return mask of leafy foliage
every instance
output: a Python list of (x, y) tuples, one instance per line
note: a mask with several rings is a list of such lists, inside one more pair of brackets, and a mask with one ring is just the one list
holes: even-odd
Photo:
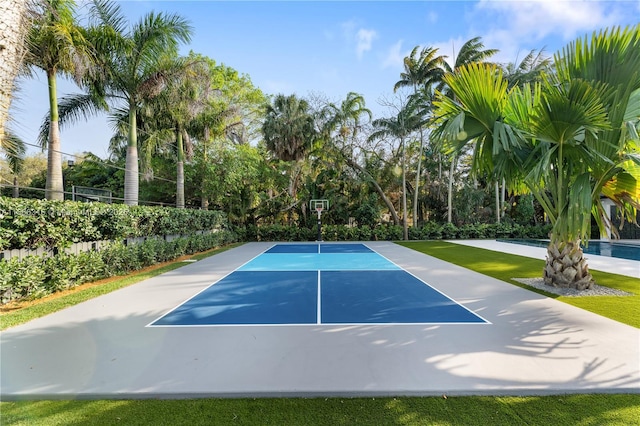
[(54, 256), (28, 256), (21, 260), (16, 257), (0, 261), (0, 304), (14, 300), (26, 298), (30, 299), (42, 297), (63, 290), (72, 288), (81, 284), (112, 276), (124, 274), (162, 262), (173, 260), (183, 255), (196, 253), (231, 243), (236, 240), (236, 235), (230, 231), (225, 230), (208, 234), (194, 235), (169, 241), (159, 238), (151, 238), (141, 243), (127, 246), (121, 242), (114, 243), (99, 251), (90, 251), (77, 254), (59, 253)]
[(11, 249), (44, 247), (49, 249), (66, 247), (75, 242), (84, 242), (100, 240), (114, 240), (133, 237), (172, 235), (191, 235), (197, 231), (218, 229), (227, 227), (226, 215), (220, 211), (188, 210), (158, 207), (113, 205), (108, 204), (16, 199), (0, 197), (0, 250)]

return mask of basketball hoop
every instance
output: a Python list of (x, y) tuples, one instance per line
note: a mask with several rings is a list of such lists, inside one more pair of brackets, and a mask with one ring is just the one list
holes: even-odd
[(321, 234), (321, 218), (322, 212), (329, 209), (329, 201), (325, 199), (312, 199), (309, 204), (311, 210), (315, 210), (317, 213), (317, 226), (318, 232), (317, 241), (322, 241)]

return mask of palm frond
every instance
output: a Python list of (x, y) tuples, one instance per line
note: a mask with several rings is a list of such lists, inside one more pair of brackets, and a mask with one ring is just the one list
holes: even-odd
[[(97, 115), (98, 113), (108, 111), (108, 107), (103, 99), (98, 99), (92, 94), (73, 94), (61, 98), (58, 103), (58, 110), (59, 116), (58, 118), (59, 126), (61, 130), (72, 124), (81, 120), (86, 120)], [(37, 141), (42, 147), (46, 147), (48, 141), (50, 125), (50, 116), (48, 112), (44, 118), (38, 134)]]

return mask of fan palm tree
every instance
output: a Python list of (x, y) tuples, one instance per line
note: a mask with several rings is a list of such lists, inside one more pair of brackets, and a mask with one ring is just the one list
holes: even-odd
[[(128, 128), (127, 147), (125, 167), (124, 202), (129, 205), (138, 205), (139, 173), (138, 142), (137, 137), (137, 112), (142, 102), (158, 96), (175, 75), (176, 70), (164, 67), (163, 58), (176, 53), (180, 42), (190, 41), (191, 27), (186, 20), (178, 15), (151, 12), (142, 17), (137, 23), (129, 26), (119, 5), (107, 0), (93, 0), (90, 11), (91, 24), (87, 30), (89, 40), (94, 45), (98, 72), (89, 80), (85, 82), (86, 93), (64, 97), (60, 103), (60, 125), (82, 118), (86, 118), (104, 110), (109, 110), (110, 104), (128, 112)], [(40, 135), (49, 129), (47, 123), (41, 128)]]
[(523, 182), (540, 203), (552, 225), (544, 278), (549, 285), (583, 289), (590, 288), (593, 282), (579, 244), (589, 239), (592, 212), (602, 232), (606, 226), (606, 216), (600, 200), (601, 193), (608, 195), (618, 204), (629, 220), (633, 220), (640, 203), (640, 163), (637, 135), (633, 130), (639, 120), (638, 103), (640, 87), (640, 26), (623, 30), (606, 31), (572, 43), (554, 57), (554, 73), (546, 76), (541, 83), (508, 89), (508, 82), (496, 67), (479, 64), (465, 67), (456, 75), (447, 76), (445, 80), (455, 95), (455, 100), (441, 95), (436, 103), (440, 119), (438, 135), (448, 141), (459, 139), (459, 147), (472, 139), (477, 140), (473, 168), (477, 170), (493, 171), (514, 186)]
[(47, 145), (48, 157), (45, 197), (50, 200), (64, 200), (61, 149), (58, 119), (58, 109), (56, 80), (58, 73), (74, 78), (79, 84), (87, 69), (91, 58), (90, 49), (83, 32), (82, 28), (78, 25), (74, 16), (75, 10), (75, 0), (46, 0), (38, 4), (31, 28), (28, 34), (26, 62), (29, 67), (43, 70), (46, 74), (48, 85), (50, 109), (46, 120), (49, 124), (47, 138), (40, 141), (43, 146)]
[(290, 180), (289, 194), (295, 201), (297, 184), (299, 175), (299, 163), (311, 149), (318, 136), (310, 106), (306, 100), (298, 98), (294, 95), (286, 96), (279, 93), (267, 108), (262, 130), (267, 149), (280, 160), (295, 163)]
[(266, 115), (262, 129), (267, 148), (271, 152), (279, 159), (285, 161), (297, 161), (303, 159), (311, 147), (316, 135), (316, 130), (308, 102), (293, 95), (287, 96), (279, 94), (267, 108)]

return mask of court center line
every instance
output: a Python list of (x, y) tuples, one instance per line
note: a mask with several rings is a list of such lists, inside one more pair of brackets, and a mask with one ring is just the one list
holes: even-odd
[(317, 324), (321, 324), (321, 270), (318, 270), (317, 291)]

